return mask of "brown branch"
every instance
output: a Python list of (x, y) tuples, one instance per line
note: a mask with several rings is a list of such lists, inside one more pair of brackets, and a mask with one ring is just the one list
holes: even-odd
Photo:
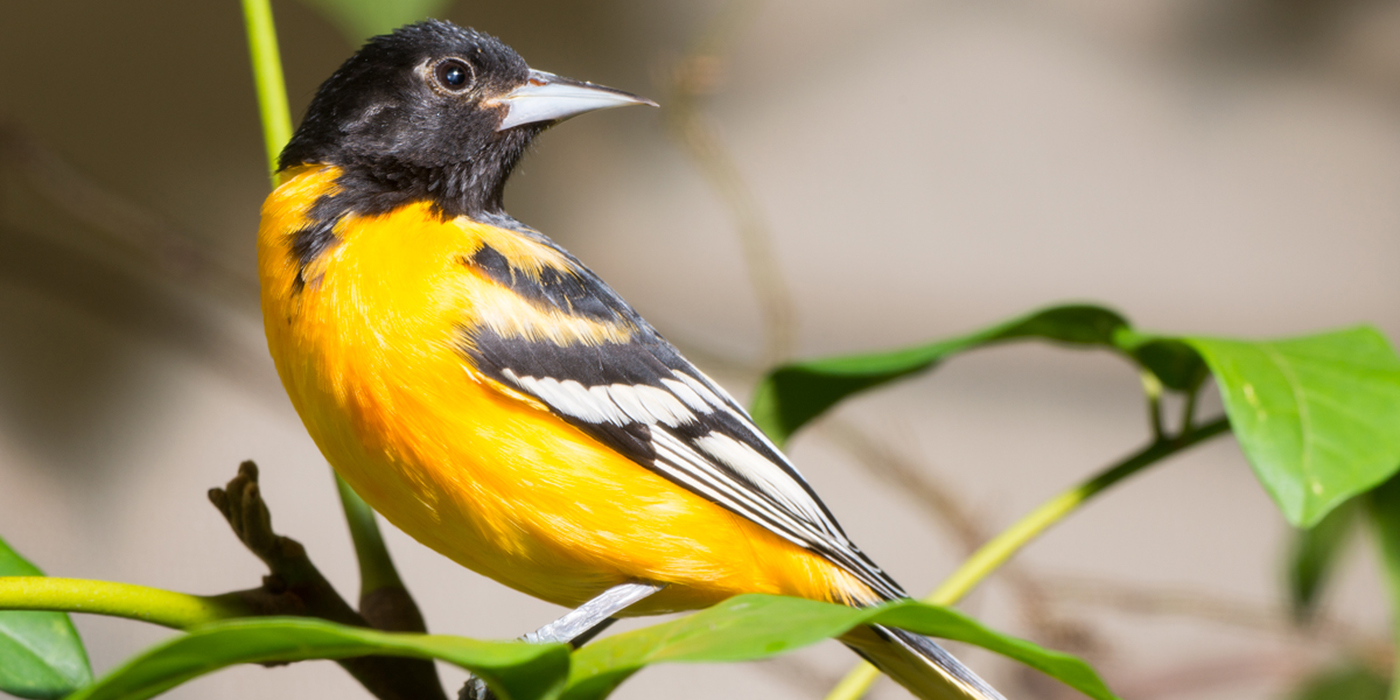
[[(408, 593), (362, 604), (363, 613), (352, 609), (310, 560), (301, 544), (290, 538), (278, 534), (272, 529), (270, 511), (260, 493), (257, 468), (252, 461), (241, 464), (237, 476), (222, 489), (210, 489), (209, 497), (247, 548), (267, 565), (270, 571), (260, 588), (232, 593), (258, 615), (268, 615), (313, 617), (342, 624), (392, 631), (425, 631), (421, 615)], [(422, 659), (371, 656), (341, 660), (337, 662), (380, 700), (447, 700), (433, 663)]]

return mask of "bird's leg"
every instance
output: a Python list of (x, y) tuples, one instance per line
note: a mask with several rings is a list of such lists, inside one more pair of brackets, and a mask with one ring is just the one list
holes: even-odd
[(554, 642), (569, 643), (576, 648), (585, 643), (616, 621), (615, 614), (661, 590), (665, 585), (642, 583), (624, 583), (606, 591), (556, 620), (522, 637), (523, 641), (535, 643), (549, 643)]
[[(533, 643), (568, 643), (577, 648), (591, 639), (616, 621), (615, 614), (663, 589), (665, 584), (635, 583), (624, 583), (609, 589), (558, 619), (532, 632), (522, 636), (521, 640)], [(490, 700), (494, 697), (481, 679), (474, 676), (469, 678), (459, 695), (459, 700)]]

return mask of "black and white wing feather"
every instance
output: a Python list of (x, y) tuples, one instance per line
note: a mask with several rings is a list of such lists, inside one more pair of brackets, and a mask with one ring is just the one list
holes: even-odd
[(609, 287), (570, 256), (574, 270), (549, 269), (531, 277), (512, 269), (487, 247), (473, 259), (481, 271), (541, 306), (629, 329), (626, 341), (558, 342), (503, 333), (486, 326), (467, 327), (464, 349), (484, 375), (540, 400), (562, 418), (641, 465), (804, 548), (819, 553), (858, 578), (884, 599), (904, 597), (898, 586), (853, 545), (801, 475), (756, 426), (737, 402), (684, 358)]

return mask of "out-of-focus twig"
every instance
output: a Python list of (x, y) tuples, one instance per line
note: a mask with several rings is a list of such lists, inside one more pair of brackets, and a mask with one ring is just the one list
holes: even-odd
[[(933, 473), (851, 423), (838, 419), (825, 420), (822, 430), (826, 436), (856, 459), (869, 473), (893, 485), (902, 493), (913, 498), (923, 511), (949, 532), (967, 555), (976, 551), (990, 539), (987, 529), (967, 506), (968, 499), (962, 497)], [(1080, 653), (1098, 648), (1093, 634), (1087, 627), (1055, 614), (1038, 579), (1016, 564), (1008, 563), (997, 572), (1015, 595), (1025, 620), (1040, 640), (1057, 648)]]
[(705, 97), (715, 92), (722, 81), (726, 54), (734, 38), (756, 13), (761, 4), (753, 0), (731, 0), (693, 43), (687, 54), (665, 71), (662, 77), (666, 99), (663, 112), (665, 124), (673, 140), (693, 161), (728, 209), (738, 229), (749, 277), (759, 301), (764, 324), (765, 338), (761, 364), (771, 366), (791, 356), (797, 335), (795, 306), (775, 251), (771, 229), (762, 208), (701, 108)]
[(249, 275), (224, 262), (197, 244), (192, 236), (143, 208), (99, 185), (48, 147), (11, 124), (0, 122), (0, 168), (11, 170), (37, 194), (79, 222), (88, 230), (151, 266), (159, 273), (196, 289), (211, 291), (245, 304), (256, 299), (256, 281)]
[(1380, 664), (1388, 663), (1390, 645), (1385, 639), (1321, 612), (1305, 626), (1296, 625), (1286, 609), (1227, 597), (1203, 591), (1155, 588), (1081, 577), (1056, 575), (1040, 577), (1042, 589), (1051, 601), (1098, 607), (1140, 615), (1181, 616), (1265, 633), (1281, 637), (1293, 637), (1313, 645), (1324, 642)]
[(1191, 697), (1203, 691), (1242, 685), (1249, 682), (1263, 680), (1296, 682), (1313, 671), (1316, 664), (1310, 662), (1308, 655), (1297, 650), (1280, 652), (1256, 652), (1214, 657), (1181, 664), (1135, 677), (1113, 679), (1114, 689), (1119, 696), (1136, 700), (1156, 700), (1177, 697)]

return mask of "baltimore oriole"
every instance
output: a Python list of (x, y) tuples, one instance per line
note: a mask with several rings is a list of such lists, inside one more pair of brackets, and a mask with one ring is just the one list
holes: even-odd
[[(321, 86), (280, 160), (282, 182), (264, 204), (258, 245), (262, 306), (270, 351), (287, 392), (315, 442), (339, 474), (372, 506), (407, 534), (472, 570), (541, 599), (572, 607), (629, 584), (641, 591), (604, 610), (602, 617), (695, 609), (747, 591), (782, 594), (860, 606), (906, 597), (902, 589), (851, 542), (805, 480), (724, 390), (698, 370), (589, 269), (547, 237), (505, 214), (503, 184), (533, 138), (551, 125), (585, 111), (650, 102), (634, 95), (530, 69), (514, 51), (489, 35), (429, 20), (370, 40)], [(1002, 697), (930, 640), (901, 630), (864, 627), (843, 640), (923, 698)]]

